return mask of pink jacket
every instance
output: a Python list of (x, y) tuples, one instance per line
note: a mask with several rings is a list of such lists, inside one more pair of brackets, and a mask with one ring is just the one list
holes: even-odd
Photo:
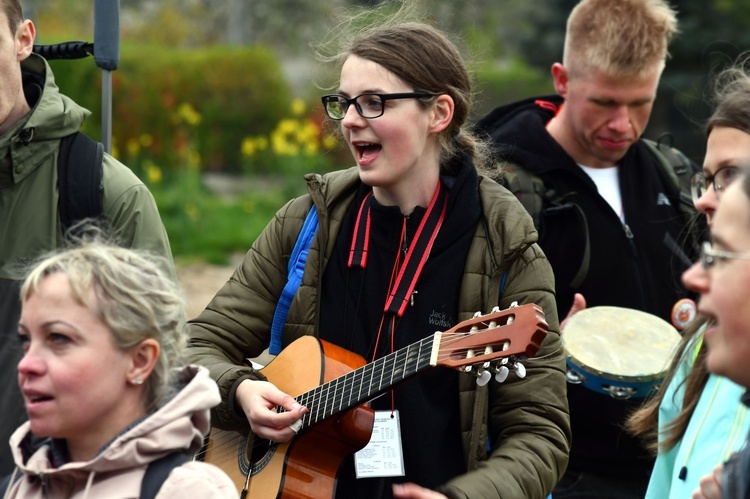
[[(191, 453), (199, 452), (204, 436), (210, 429), (210, 409), (218, 404), (220, 399), (217, 387), (205, 368), (190, 365), (181, 370), (183, 385), (175, 396), (155, 412), (118, 436), (94, 458), (86, 462), (69, 462), (57, 468), (52, 467), (49, 457), (49, 445), (43, 445), (24, 462), (21, 444), (30, 433), (29, 422), (25, 423), (15, 431), (10, 440), (16, 468), (4, 499), (22, 498), (26, 499), (49, 498), (89, 499), (96, 498), (123, 499), (139, 498), (142, 479), (148, 464), (176, 450), (187, 450)], [(192, 460), (174, 469), (163, 484), (157, 496), (158, 499), (185, 498), (208, 499), (237, 497), (238, 493), (231, 479), (220, 469), (207, 463)]]

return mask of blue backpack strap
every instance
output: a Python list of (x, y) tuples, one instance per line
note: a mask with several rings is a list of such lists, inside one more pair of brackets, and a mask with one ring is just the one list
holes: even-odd
[(318, 226), (318, 218), (316, 209), (313, 205), (308, 213), (292, 252), (288, 266), (288, 280), (279, 299), (274, 315), (271, 330), (271, 339), (269, 349), (269, 354), (276, 355), (282, 351), (282, 333), (291, 303), (301, 283), (307, 257), (309, 249)]
[(507, 277), (507, 271), (505, 271), (502, 276), (501, 279), (499, 289), (498, 300), (498, 304), (506, 283)]

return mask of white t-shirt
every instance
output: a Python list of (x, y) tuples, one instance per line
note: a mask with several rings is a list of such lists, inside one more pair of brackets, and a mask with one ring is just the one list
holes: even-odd
[(623, 223), (625, 223), (619, 181), (619, 166), (615, 166), (606, 168), (595, 168), (589, 167), (579, 164), (582, 170), (590, 177), (597, 187), (599, 193), (608, 203)]

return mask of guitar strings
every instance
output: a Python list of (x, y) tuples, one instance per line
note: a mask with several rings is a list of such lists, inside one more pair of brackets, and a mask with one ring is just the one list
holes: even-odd
[[(311, 391), (297, 397), (296, 401), (311, 410), (302, 418), (303, 427), (310, 425), (365, 402), (386, 389), (427, 367), (431, 367), (430, 362), (435, 336), (429, 336), (422, 341), (381, 358), (374, 362), (320, 386)], [(451, 349), (450, 345), (476, 333), (476, 332), (457, 332), (443, 333), (438, 358), (443, 360), (455, 358), (457, 353), (464, 356), (469, 355), (466, 347)], [(402, 357), (406, 362), (396, 371), (395, 366), (400, 363)], [(387, 368), (391, 370), (390, 376), (384, 373)], [(374, 382), (377, 389), (371, 390)], [(335, 401), (344, 401), (337, 405)], [(381, 378), (376, 381), (377, 375)], [(415, 354), (412, 350), (418, 350)]]
[[(341, 409), (347, 409), (365, 402), (382, 391), (384, 378), (388, 387), (399, 382), (429, 366), (436, 335), (430, 335), (421, 341), (386, 356), (297, 397), (298, 401), (312, 410), (302, 418), (308, 418), (308, 424), (314, 420), (331, 416)], [(438, 359), (442, 360), (468, 355), (469, 348), (464, 347), (452, 348), (451, 345), (481, 331), (476, 330), (471, 332), (445, 332), (441, 334)], [(332, 396), (347, 401), (346, 405), (340, 408), (335, 406), (329, 409), (327, 405)], [(218, 444), (214, 438), (198, 454), (201, 458), (210, 450), (210, 446)], [(405, 364), (396, 372), (391, 372), (389, 378), (382, 369), (389, 368), (393, 371), (401, 359)], [(239, 442), (243, 437), (236, 433), (228, 441)], [(317, 409), (319, 402), (323, 402), (324, 411), (321, 415)], [(364, 382), (370, 387), (362, 397), (362, 386)], [(377, 387), (374, 392), (370, 389), (375, 381)], [(362, 378), (359, 384), (354, 383), (356, 377)], [(283, 412), (282, 408), (277, 408), (278, 412)], [(376, 381), (378, 374), (381, 378)], [(408, 376), (402, 376), (405, 372)]]

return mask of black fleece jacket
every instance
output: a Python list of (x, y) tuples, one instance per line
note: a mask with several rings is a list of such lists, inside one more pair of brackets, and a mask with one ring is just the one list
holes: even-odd
[[(545, 201), (539, 222), (540, 244), (554, 270), (556, 282), (556, 300), (560, 316), (564, 317), (571, 307), (574, 293), (579, 292), (586, 298), (588, 307), (608, 305), (645, 311), (669, 321), (673, 304), (688, 294), (680, 282), (680, 275), (695, 255), (681, 244), (686, 235), (684, 215), (679, 210), (679, 193), (646, 145), (640, 140), (630, 148), (620, 163), (619, 176), (625, 224), (598, 192), (596, 185), (544, 128), (563, 101), (558, 95), (525, 100), (496, 109), (478, 123), (479, 130), (490, 134), (501, 159), (538, 175), (548, 189), (553, 189), (559, 201), (553, 204)], [(569, 470), (590, 471), (608, 474), (642, 476), (650, 471), (652, 461), (634, 438), (627, 435), (621, 428), (630, 410), (642, 403), (642, 399), (621, 401), (579, 386), (568, 384), (573, 438)], [(576, 288), (572, 284), (581, 266), (587, 243), (590, 251), (590, 264), (586, 276)]]
[[(462, 155), (451, 164), (458, 175), (441, 177), (441, 182), (447, 190), (447, 209), (445, 218), (423, 269), (418, 278), (414, 295), (403, 316), (395, 319), (395, 330), (390, 329), (392, 315), (383, 312), (397, 254), (403, 259), (425, 214), (425, 207), (418, 207), (406, 218), (397, 206), (382, 206), (372, 197), (368, 198), (372, 208), (368, 261), (366, 269), (348, 268), (347, 263), (357, 214), (363, 198), (372, 188), (363, 184), (343, 223), (342, 230), (324, 276), (321, 305), (320, 337), (363, 356), (368, 362), (410, 345), (435, 332), (448, 329), (458, 322), (458, 303), (464, 266), (473, 234), (481, 216), (477, 173), (469, 159)], [(354, 479), (353, 460), (347, 459), (338, 477), (336, 497), (391, 498), (391, 483), (411, 481), (432, 489), (466, 471), (460, 439), (460, 418), (458, 400), (458, 374), (452, 369), (434, 369), (398, 387), (370, 404), (376, 410), (399, 410), (406, 476), (395, 479)], [(401, 247), (402, 226), (407, 234)]]

